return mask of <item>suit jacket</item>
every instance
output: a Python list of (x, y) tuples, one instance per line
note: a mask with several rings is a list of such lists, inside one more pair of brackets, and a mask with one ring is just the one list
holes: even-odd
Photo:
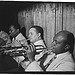
[[(75, 63), (74, 65), (74, 60), (72, 58), (71, 54), (68, 52), (63, 53), (56, 56), (58, 57), (50, 64), (46, 70), (47, 71), (74, 71)], [(34, 69), (33, 67), (35, 67), (35, 68), (40, 70), (43, 71), (37, 67), (35, 66), (39, 64), (36, 64), (37, 62), (33, 62), (27, 67), (26, 71), (30, 71), (31, 70), (30, 67), (33, 66), (32, 68), (32, 72)], [(44, 64), (47, 63), (47, 61), (49, 61), (49, 58), (52, 59), (50, 58), (51, 56), (49, 54), (50, 57), (48, 57), (48, 59), (47, 58), (45, 63), (44, 61)], [(34, 64), (34, 63), (35, 63), (35, 64)]]
[(30, 64), (28, 66), (25, 70), (26, 71), (43, 71), (36, 61), (35, 61)]

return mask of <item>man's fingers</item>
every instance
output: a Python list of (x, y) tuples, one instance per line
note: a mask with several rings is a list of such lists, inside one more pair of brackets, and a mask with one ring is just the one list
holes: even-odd
[(34, 44), (30, 44), (32, 45), (28, 45), (28, 50), (26, 50), (26, 53), (30, 53), (35, 51), (35, 48)]

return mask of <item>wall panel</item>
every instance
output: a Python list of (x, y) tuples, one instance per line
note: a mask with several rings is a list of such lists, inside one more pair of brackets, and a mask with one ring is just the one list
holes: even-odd
[(70, 3), (71, 4), (67, 3), (37, 3), (37, 4), (33, 6), (33, 8), (29, 10), (30, 9), (22, 11), (18, 13), (19, 17), (18, 15), (18, 21), (21, 26), (23, 24), (26, 28), (26, 34), (28, 37), (28, 33), (29, 29), (32, 25), (36, 25), (41, 26), (44, 30), (44, 39), (46, 43), (48, 48), (50, 49), (50, 45), (52, 41), (55, 34), (62, 30), (67, 30), (74, 33), (75, 36), (75, 9), (74, 4)]

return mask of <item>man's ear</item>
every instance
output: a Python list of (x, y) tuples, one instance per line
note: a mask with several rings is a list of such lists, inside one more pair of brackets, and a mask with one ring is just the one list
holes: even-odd
[(65, 47), (65, 51), (69, 49), (70, 47), (71, 46), (67, 44)]
[(42, 36), (40, 35), (42, 34), (38, 33), (39, 36)]
[(19, 29), (17, 29), (17, 32), (19, 32)]

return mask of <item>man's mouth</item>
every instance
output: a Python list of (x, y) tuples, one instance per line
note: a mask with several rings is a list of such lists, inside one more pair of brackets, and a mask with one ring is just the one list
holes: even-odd
[(30, 40), (31, 40), (31, 38), (27, 38)]
[(54, 46), (53, 48), (52, 46), (51, 49), (54, 53), (55, 49)]

